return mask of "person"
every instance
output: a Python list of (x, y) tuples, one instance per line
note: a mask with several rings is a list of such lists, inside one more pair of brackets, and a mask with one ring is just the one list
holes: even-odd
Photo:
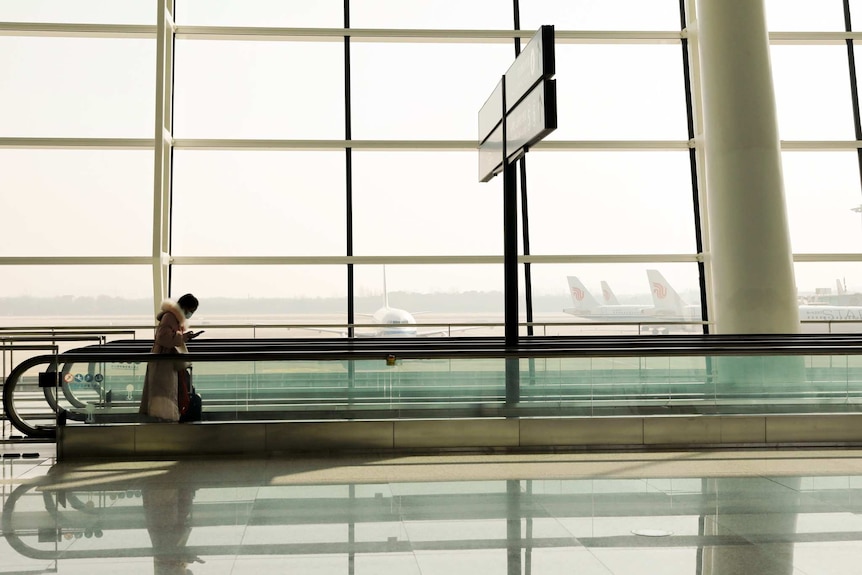
[[(139, 413), (167, 422), (178, 422), (180, 417), (178, 403), (178, 369), (184, 369), (188, 366), (185, 361), (151, 361), (147, 367)], [(186, 323), (198, 309), (199, 301), (193, 294), (185, 294), (175, 302), (171, 300), (164, 301), (156, 318), (159, 323), (155, 331), (154, 342), (150, 353), (161, 354), (188, 354), (186, 343), (194, 338), (194, 334), (186, 329)]]
[(144, 482), (141, 490), (146, 526), (151, 539), (155, 575), (189, 575), (192, 571), (187, 567), (195, 562), (206, 563), (203, 559), (194, 555), (187, 547), (188, 540), (191, 530), (191, 518), (195, 489), (184, 482), (176, 486), (150, 479)]

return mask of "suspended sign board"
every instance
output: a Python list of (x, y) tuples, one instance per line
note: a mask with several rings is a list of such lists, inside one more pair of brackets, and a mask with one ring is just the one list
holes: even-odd
[[(507, 116), (506, 145), (507, 161), (511, 162), (516, 160), (530, 147), (541, 140), (557, 128), (556, 80), (545, 80), (529, 93)], [(480, 181), (487, 182), (503, 169), (503, 127), (501, 121), (479, 148), (479, 171)]]
[(554, 26), (541, 26), (537, 32), (517, 57), (505, 75), (507, 108), (507, 112), (511, 111), (518, 103), (524, 97), (537, 85), (540, 80), (553, 77), (555, 73)]
[(503, 169), (503, 149), (504, 131), (507, 162), (516, 159), (528, 148), (542, 139), (557, 127), (556, 98), (555, 81), (550, 79), (555, 73), (554, 26), (542, 26), (515, 60), (479, 111), (478, 117), (479, 139), (479, 180), (486, 183)]

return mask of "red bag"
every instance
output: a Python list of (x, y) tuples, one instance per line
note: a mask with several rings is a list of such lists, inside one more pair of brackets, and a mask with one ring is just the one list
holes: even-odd
[(178, 376), (178, 403), (179, 413), (181, 417), (187, 413), (191, 404), (191, 375), (189, 369), (182, 369), (177, 372)]

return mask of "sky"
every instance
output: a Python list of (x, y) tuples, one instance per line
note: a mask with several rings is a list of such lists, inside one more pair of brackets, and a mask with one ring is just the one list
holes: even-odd
[[(342, 151), (229, 151), (177, 149), (174, 156), (173, 254), (177, 256), (343, 256), (346, 248), (345, 160)], [(533, 150), (527, 156), (531, 254), (544, 256), (696, 253), (688, 156), (686, 151), (591, 152)], [(344, 139), (344, 67), (342, 42), (230, 41), (179, 38), (176, 45), (175, 138)], [(150, 256), (152, 240), (153, 153), (146, 150), (0, 149), (0, 256)], [(0, 137), (153, 138), (155, 100), (155, 40), (146, 39), (32, 37), (0, 34), (0, 76), (11, 89), (0, 91)], [(354, 151), (353, 156), (353, 254), (373, 256), (500, 256), (502, 248), (502, 181), (477, 182), (477, 153), (470, 151)], [(351, 51), (352, 133), (357, 140), (475, 140), (477, 112), (515, 55), (510, 43), (353, 41)], [(548, 140), (664, 140), (680, 142), (687, 138), (680, 44), (583, 43), (557, 45), (558, 127)], [(782, 155), (792, 249), (797, 253), (859, 253), (862, 216), (850, 210), (862, 203), (858, 160), (854, 151), (788, 152)], [(780, 137), (784, 140), (846, 141), (855, 139), (845, 45), (771, 46)], [(345, 266), (311, 265), (286, 269), (263, 266), (175, 266), (174, 290), (232, 297), (344, 296)], [(559, 30), (678, 30), (678, 0), (520, 0), (523, 29), (551, 23)], [(512, 29), (509, 0), (353, 0), (350, 25), (360, 28)], [(0, 296), (100, 295), (148, 298), (153, 291), (150, 266), (3, 266)], [(177, 0), (176, 16), (180, 25), (342, 27), (342, 1)], [(629, 264), (533, 264), (533, 288), (537, 294), (565, 293), (567, 275), (578, 275), (594, 292), (605, 279), (621, 294), (646, 293), (645, 269), (659, 267), (680, 292), (697, 288), (696, 264), (633, 263)], [(0, 21), (154, 24), (156, 0), (0, 0)], [(427, 292), (502, 290), (502, 265), (387, 265), (388, 289)], [(771, 0), (766, 3), (769, 28), (774, 31), (840, 31), (844, 23), (840, 0), (801, 1)], [(836, 277), (862, 291), (862, 263), (802, 263), (795, 266), (800, 291), (835, 285)], [(382, 292), (381, 265), (356, 265), (356, 292)], [(852, 7), (862, 20), (862, 0), (853, 0)]]

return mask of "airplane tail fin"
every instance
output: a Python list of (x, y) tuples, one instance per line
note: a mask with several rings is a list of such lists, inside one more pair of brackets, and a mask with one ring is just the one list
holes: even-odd
[(664, 277), (658, 270), (648, 269), (647, 273), (656, 314), (665, 314), (682, 315), (686, 304)]
[(609, 285), (606, 281), (601, 281), (602, 297), (604, 305), (620, 305), (618, 300), (614, 293), (611, 289)]
[(842, 283), (841, 279), (836, 279), (837, 293), (837, 294), (842, 295), (846, 294), (846, 288)]
[(590, 311), (596, 309), (600, 306), (599, 302), (595, 299), (578, 278), (574, 276), (568, 276), (567, 278), (574, 308), (564, 310), (570, 313)]
[(386, 272), (385, 265), (383, 265), (383, 308), (389, 308), (388, 297), (388, 292), (386, 278)]

